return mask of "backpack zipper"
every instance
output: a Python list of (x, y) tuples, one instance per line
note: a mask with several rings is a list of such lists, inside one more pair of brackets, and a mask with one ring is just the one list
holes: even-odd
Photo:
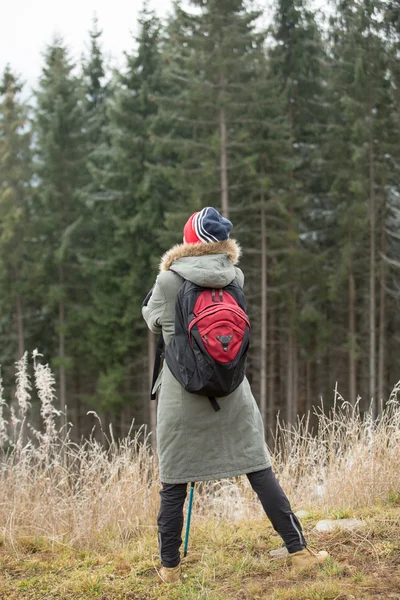
[(204, 310), (195, 318), (191, 321), (188, 328), (188, 332), (189, 336), (194, 325), (203, 318), (221, 310), (227, 310), (234, 313), (245, 321), (248, 326), (251, 327), (250, 323), (245, 314), (240, 308), (236, 309), (232, 307), (228, 306), (221, 307), (220, 305), (216, 307), (211, 307)]

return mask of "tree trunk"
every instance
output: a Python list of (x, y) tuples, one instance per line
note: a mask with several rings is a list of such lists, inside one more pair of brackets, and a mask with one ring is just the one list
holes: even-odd
[[(370, 304), (369, 327), (370, 333), (369, 378), (369, 397), (370, 401), (374, 400), (373, 405), (374, 415), (376, 415), (376, 319), (376, 287), (375, 282), (376, 260), (375, 220), (375, 175), (374, 152), (374, 140), (372, 132), (369, 147), (369, 177), (370, 191), (369, 206), (370, 228), (370, 281), (369, 285), (370, 291)], [(370, 105), (370, 117), (372, 120), (372, 108)]]
[(385, 224), (386, 218), (386, 202), (384, 197), (381, 221), (381, 252), (380, 275), (380, 294), (379, 317), (379, 348), (378, 371), (378, 402), (384, 402), (385, 386), (385, 369), (386, 321), (386, 264), (385, 259), (386, 255), (387, 241)]
[(356, 328), (355, 305), (356, 297), (354, 276), (352, 270), (352, 265), (351, 263), (349, 274), (349, 332), (350, 336), (349, 359), (349, 390), (350, 402), (353, 407), (356, 403), (356, 358), (355, 354), (356, 338)]
[(293, 354), (292, 365), (293, 363), (292, 390), (292, 424), (296, 423), (297, 416), (298, 412), (298, 395), (299, 397), (298, 390), (299, 386), (298, 381), (298, 366), (297, 343), (297, 336), (293, 334), (293, 343), (292, 348)]
[(261, 349), (260, 358), (261, 362), (260, 375), (260, 406), (264, 427), (266, 429), (267, 421), (267, 253), (266, 230), (266, 219), (264, 201), (264, 192), (261, 190)]
[[(221, 204), (222, 214), (225, 218), (229, 218), (229, 208), (228, 175), (228, 164), (227, 141), (227, 133), (225, 111), (223, 104), (220, 109), (219, 118), (220, 140), (220, 174), (221, 196)], [(220, 77), (220, 93), (224, 96), (225, 82), (224, 76), (221, 72)]]
[[(59, 396), (61, 415), (61, 423), (63, 427), (67, 421), (66, 409), (67, 411), (66, 398), (66, 385), (65, 362), (65, 306), (64, 299), (61, 299), (59, 303), (59, 360), (60, 364), (59, 371)], [(63, 294), (64, 282), (64, 270), (62, 264), (59, 267), (59, 284)]]
[[(17, 338), (17, 354), (16, 359), (17, 361), (21, 359), (25, 351), (24, 335), (23, 312), (22, 298), (21, 294), (17, 291), (15, 299), (16, 320)], [(14, 276), (16, 285), (18, 286), (20, 280), (18, 267), (14, 265)]]
[(312, 363), (310, 359), (308, 359), (306, 363), (306, 395), (305, 412), (308, 413), (311, 409), (313, 404), (312, 401), (311, 380), (312, 376)]
[(275, 418), (275, 380), (276, 376), (275, 372), (276, 352), (274, 340), (275, 340), (275, 310), (274, 306), (271, 306), (269, 311), (270, 315), (269, 336), (268, 373), (268, 379), (268, 423), (269, 427), (273, 427)]
[(18, 292), (16, 295), (16, 314), (17, 336), (17, 360), (21, 359), (25, 351), (24, 346), (24, 337), (23, 316), (22, 299), (20, 294)]
[[(149, 388), (149, 392), (148, 397), (150, 398), (153, 374), (154, 365), (155, 359), (155, 336), (150, 330), (148, 333), (148, 366)], [(157, 400), (149, 400), (149, 421), (151, 436), (151, 443), (154, 454), (156, 451), (156, 436), (157, 414)]]
[(287, 362), (286, 390), (287, 394), (286, 401), (286, 420), (288, 424), (292, 424), (293, 406), (293, 334), (289, 331), (288, 339)]
[[(294, 391), (297, 384), (296, 380), (295, 371), (297, 368), (297, 361), (295, 361), (295, 335), (290, 331), (295, 320), (296, 308), (296, 287), (294, 282), (290, 280), (289, 286), (292, 297), (289, 302), (288, 311), (289, 330), (288, 347), (288, 360), (287, 383), (287, 420), (289, 424), (294, 424), (293, 416), (296, 412)], [(295, 245), (293, 241), (293, 232), (297, 233), (294, 221), (294, 206), (293, 197), (295, 194), (295, 176), (292, 168), (290, 174), (289, 197), (289, 212), (290, 218), (289, 223), (290, 235), (289, 256), (295, 251)], [(294, 148), (293, 143), (294, 139), (293, 132), (293, 113), (291, 101), (289, 102), (288, 111), (288, 119), (290, 135), (292, 140), (291, 147), (291, 154), (294, 155)]]

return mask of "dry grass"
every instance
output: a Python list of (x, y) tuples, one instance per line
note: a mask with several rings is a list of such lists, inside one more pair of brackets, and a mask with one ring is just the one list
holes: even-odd
[(400, 388), (400, 381), (394, 388), (385, 408), (377, 419), (373, 419), (371, 410), (361, 415), (358, 402), (354, 407), (344, 401), (336, 389), (333, 408), (325, 412), (323, 404), (315, 411), (317, 426), (314, 431), (310, 430), (310, 414), (303, 418), (293, 427), (288, 429), (278, 423), (274, 457), (275, 467), (286, 491), (295, 504), (317, 506), (325, 510), (333, 508), (349, 510), (384, 502), (400, 491), (400, 404), (397, 398)]
[[(177, 598), (304, 600), (338, 600), (352, 595), (356, 598), (387, 598), (400, 582), (392, 576), (390, 586), (383, 584), (390, 568), (399, 567), (400, 445), (400, 406), (397, 400), (398, 384), (378, 420), (374, 421), (369, 413), (361, 416), (357, 406), (351, 408), (336, 392), (334, 408), (327, 414), (321, 409), (317, 411), (318, 425), (311, 433), (307, 417), (290, 430), (278, 424), (273, 462), (281, 482), (296, 508), (311, 508), (311, 517), (304, 524), (312, 540), (311, 530), (318, 518), (358, 516), (367, 520), (368, 528), (361, 534), (332, 533), (315, 540), (315, 544), (327, 546), (335, 558), (315, 576), (305, 576), (300, 581), (268, 558), (268, 550), (280, 546), (281, 542), (264, 519), (246, 478), (201, 484), (196, 487), (191, 553), (186, 570), (187, 580), (167, 597), (153, 581), (154, 567), (158, 562), (155, 530), (159, 485), (157, 464), (143, 431), (123, 440), (114, 440), (111, 430), (103, 433), (103, 444), (93, 438), (76, 445), (69, 438), (67, 430), (57, 431), (58, 414), (54, 407), (54, 378), (36, 352), (34, 359), (34, 379), (36, 391), (42, 403), (43, 431), (32, 431), (27, 421), (31, 388), (26, 357), (18, 363), (17, 392), (18, 414), (11, 412), (8, 425), (5, 420), (8, 408), (2, 397), (0, 379), (0, 430), (3, 449), (0, 454), (0, 600), (70, 598), (75, 600), (97, 598), (101, 600)], [(357, 596), (359, 587), (364, 595)]]
[[(22, 536), (42, 536), (57, 544), (69, 544), (78, 548), (93, 548), (106, 538), (112, 540), (116, 548), (122, 548), (144, 528), (153, 527), (158, 507), (159, 484), (156, 459), (152, 455), (148, 439), (143, 439), (143, 432), (122, 440), (114, 440), (111, 429), (108, 435), (103, 431), (104, 443), (100, 443), (93, 438), (78, 445), (71, 442), (66, 431), (57, 431), (55, 424), (58, 414), (54, 407), (54, 379), (48, 367), (40, 363), (39, 354), (34, 355), (34, 376), (36, 389), (42, 405), (43, 433), (30, 430), (26, 422), (31, 390), (26, 357), (18, 363), (17, 392), (19, 416), (11, 415), (11, 437), (8, 448), (0, 454), (0, 539), (12, 548)], [(400, 407), (397, 400), (398, 385), (379, 419), (375, 422), (368, 413), (361, 417), (357, 406), (353, 408), (336, 394), (334, 408), (327, 414), (319, 408), (316, 432), (310, 432), (307, 417), (290, 430), (278, 425), (273, 462), (281, 483), (295, 507), (319, 509), (322, 513), (335, 508), (336, 514), (344, 516), (357, 509), (391, 501), (396, 502), (400, 495)], [(230, 481), (212, 482), (197, 486), (194, 511), (199, 515), (237, 521), (261, 516), (262, 512), (246, 479), (238, 478)], [(4, 402), (0, 399), (3, 415), (0, 427), (4, 437)]]

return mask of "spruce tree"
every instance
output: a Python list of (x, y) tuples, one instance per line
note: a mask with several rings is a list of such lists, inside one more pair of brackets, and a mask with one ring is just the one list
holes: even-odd
[(102, 32), (97, 21), (94, 17), (92, 28), (89, 33), (90, 43), (88, 55), (83, 58), (83, 82), (84, 101), (83, 106), (85, 127), (84, 134), (86, 153), (85, 160), (87, 173), (80, 192), (80, 198), (82, 205), (82, 219), (74, 234), (74, 242), (82, 272), (88, 289), (80, 313), (86, 334), (80, 341), (79, 354), (76, 358), (76, 369), (85, 371), (79, 378), (85, 382), (80, 391), (80, 399), (95, 404), (97, 410), (101, 412), (112, 409), (119, 401), (112, 384), (108, 384), (107, 370), (109, 365), (114, 363), (113, 341), (110, 332), (117, 322), (112, 317), (115, 299), (110, 281), (113, 277), (112, 268), (109, 268), (109, 253), (112, 243), (114, 229), (112, 221), (112, 209), (108, 203), (107, 174), (112, 158), (109, 133), (109, 120), (107, 112), (107, 105), (112, 95), (113, 89), (106, 72), (106, 67), (101, 46)]
[(61, 410), (65, 412), (67, 401), (67, 383), (66, 372), (70, 368), (75, 346), (81, 335), (79, 309), (85, 292), (75, 248), (72, 242), (74, 230), (79, 226), (82, 214), (80, 190), (87, 177), (85, 164), (86, 152), (84, 133), (85, 115), (82, 81), (74, 74), (74, 66), (68, 55), (68, 50), (61, 39), (56, 39), (45, 51), (45, 63), (36, 94), (36, 103), (34, 123), (36, 144), (36, 174), (38, 182), (38, 205), (35, 212), (41, 217), (37, 219), (37, 234), (42, 241), (42, 253), (40, 260), (44, 266), (45, 288), (47, 293), (43, 300), (54, 330), (54, 348), (43, 348), (47, 356), (57, 355), (55, 362), (59, 369), (59, 397)]
[[(335, 176), (332, 189), (337, 199), (336, 239), (342, 240), (341, 247), (342, 262), (338, 265), (337, 274), (344, 273), (348, 279), (349, 365), (349, 386), (351, 402), (355, 402), (356, 387), (361, 388), (367, 387), (362, 380), (368, 381), (368, 397), (375, 400), (379, 389), (379, 395), (383, 395), (385, 363), (386, 299), (385, 288), (386, 268), (382, 257), (385, 253), (386, 210), (390, 163), (387, 158), (393, 147), (393, 105), (390, 82), (387, 76), (389, 64), (386, 43), (382, 34), (381, 5), (364, 0), (339, 3), (337, 16), (333, 24), (333, 53), (336, 67), (332, 81), (335, 110), (331, 131), (331, 146)], [(358, 357), (362, 358), (363, 369), (357, 374), (356, 361)], [(368, 304), (360, 303), (356, 306), (357, 298), (368, 297)], [(378, 243), (381, 247), (381, 258), (378, 258)], [(368, 347), (368, 354), (361, 352), (364, 346)], [(368, 321), (360, 317), (368, 312)]]
[[(391, 0), (382, 4), (388, 63), (388, 76), (390, 83), (390, 94), (392, 102), (390, 127), (392, 142), (386, 153), (386, 191), (383, 209), (384, 216), (381, 217), (380, 254), (380, 306), (378, 388), (378, 400), (387, 397), (395, 380), (399, 367), (397, 344), (398, 340), (393, 337), (392, 332), (397, 330), (400, 323), (399, 316), (400, 281), (399, 272), (400, 260), (400, 247), (398, 233), (400, 209), (400, 197), (398, 191), (398, 183), (400, 179), (400, 148), (398, 142), (400, 134), (400, 6), (399, 0)], [(386, 303), (381, 302), (383, 294), (385, 294)]]
[(322, 257), (317, 251), (319, 240), (314, 217), (325, 191), (324, 186), (323, 168), (320, 161), (325, 119), (323, 96), (325, 52), (320, 31), (314, 15), (303, 0), (278, 0), (272, 28), (273, 46), (270, 52), (271, 67), (280, 85), (289, 131), (291, 146), (287, 159), (290, 164), (284, 188), (285, 192), (283, 206), (287, 224), (278, 261), (278, 277), (276, 282), (281, 288), (280, 300), (286, 308), (280, 323), (280, 330), (287, 330), (286, 339), (281, 338), (280, 348), (284, 350), (280, 361), (282, 365), (286, 362), (285, 373), (281, 371), (281, 380), (285, 381), (286, 407), (286, 420), (294, 423), (304, 387), (307, 395), (312, 394), (309, 385), (304, 386), (301, 377), (303, 366), (298, 359), (300, 355), (304, 356), (308, 367), (316, 357), (313, 350), (315, 337), (320, 335), (320, 342), (327, 333), (322, 299), (326, 294), (316, 287), (314, 273), (321, 269)]
[(165, 145), (169, 153), (174, 153), (177, 159), (174, 174), (174, 181), (179, 199), (179, 206), (176, 212), (180, 223), (184, 219), (184, 215), (207, 204), (217, 206), (225, 216), (235, 216), (245, 203), (242, 186), (246, 167), (243, 163), (243, 157), (247, 152), (242, 138), (247, 126), (246, 112), (255, 76), (253, 69), (254, 61), (263, 44), (265, 35), (256, 33), (256, 24), (260, 13), (252, 9), (252, 3), (246, 5), (242, 0), (226, 0), (222, 2), (211, 1), (192, 1), (192, 5), (199, 10), (195, 13), (189, 13), (176, 2), (174, 15), (169, 22), (164, 49), (166, 60), (165, 76), (168, 86), (168, 95), (162, 99), (160, 120), (170, 124), (159, 137), (158, 142)]
[(91, 399), (105, 408), (121, 411), (128, 402), (134, 406), (135, 414), (147, 420), (146, 400), (149, 382), (144, 378), (147, 355), (145, 328), (141, 315), (141, 302), (154, 281), (157, 263), (162, 250), (157, 241), (164, 219), (164, 208), (169, 189), (163, 183), (161, 174), (152, 170), (153, 157), (152, 124), (158, 109), (156, 100), (160, 93), (161, 65), (159, 50), (159, 21), (145, 5), (139, 20), (140, 28), (135, 51), (126, 54), (126, 67), (121, 73), (115, 74), (112, 94), (105, 103), (106, 124), (103, 136), (94, 156), (95, 169), (91, 168), (93, 179), (87, 202), (92, 203), (95, 244), (83, 259), (96, 278), (91, 291), (92, 313), (88, 323), (88, 334), (94, 347), (93, 358), (97, 372), (97, 381)]
[[(21, 358), (25, 350), (26, 340), (25, 305), (28, 300), (28, 286), (29, 271), (32, 266), (30, 262), (28, 248), (29, 208), (32, 196), (31, 181), (31, 135), (28, 122), (28, 108), (21, 98), (23, 87), (18, 78), (7, 65), (0, 83), (0, 257), (0, 286), (2, 290), (0, 305), (1, 338), (8, 341), (2, 345), (3, 351), (0, 359), (0, 363), (4, 365)], [(12, 313), (12, 319), (7, 318)]]
[[(330, 173), (332, 172), (330, 194), (333, 217), (326, 242), (333, 267), (330, 282), (333, 301), (338, 299), (334, 318), (341, 323), (342, 333), (337, 329), (337, 343), (348, 353), (348, 399), (354, 405), (356, 401), (359, 376), (359, 365), (362, 348), (359, 329), (360, 317), (363, 307), (359, 310), (357, 300), (360, 296), (362, 276), (366, 268), (363, 249), (367, 217), (366, 207), (363, 195), (357, 192), (354, 173), (352, 135), (352, 121), (354, 117), (348, 113), (351, 105), (350, 96), (354, 78), (354, 56), (358, 49), (354, 37), (353, 5), (342, 4), (349, 11), (339, 10), (331, 22), (332, 68), (327, 94), (331, 99), (331, 108), (327, 140), (325, 151), (329, 158)], [(335, 240), (340, 240), (339, 248), (335, 251)]]
[(246, 294), (250, 300), (249, 309), (255, 334), (250, 352), (248, 374), (252, 381), (252, 386), (259, 403), (268, 436), (269, 427), (274, 420), (275, 410), (280, 408), (276, 402), (274, 385), (276, 378), (273, 370), (274, 338), (275, 334), (274, 327), (268, 326), (268, 317), (274, 310), (277, 295), (273, 292), (275, 275), (275, 258), (281, 251), (282, 245), (281, 241), (286, 229), (286, 214), (282, 189), (284, 188), (290, 166), (287, 157), (290, 151), (289, 131), (284, 110), (282, 110), (283, 100), (276, 77), (272, 73), (263, 48), (260, 47), (258, 56), (254, 54), (252, 67), (254, 78), (248, 90), (248, 102), (246, 114), (246, 124), (241, 133), (243, 148), (243, 191), (246, 209), (237, 214), (235, 225), (241, 227), (240, 240), (244, 247), (243, 265), (246, 275)]
[(84, 59), (83, 69), (86, 101), (86, 112), (87, 116), (86, 125), (86, 130), (89, 141), (93, 148), (102, 142), (104, 137), (104, 132), (107, 123), (106, 108), (106, 101), (109, 94), (110, 85), (107, 86), (104, 60), (100, 44), (102, 32), (99, 28), (98, 20), (95, 16), (92, 27), (89, 33), (90, 37), (90, 50), (88, 59)]

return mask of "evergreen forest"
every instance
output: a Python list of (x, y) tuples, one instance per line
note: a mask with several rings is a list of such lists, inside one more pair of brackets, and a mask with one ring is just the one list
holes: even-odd
[[(258, 2), (238, 0), (192, 0), (184, 5), (177, 1), (169, 18), (164, 22), (144, 3), (132, 48), (126, 50), (123, 69), (111, 70), (104, 55), (101, 26), (95, 18), (88, 34), (87, 53), (76, 64), (62, 38), (54, 38), (43, 54), (41, 75), (32, 94), (10, 64), (0, 76), (0, 359), (5, 394), (12, 399), (15, 361), (37, 348), (56, 374), (58, 403), (64, 422), (72, 423), (74, 440), (89, 435), (96, 422), (91, 410), (119, 437), (145, 424), (154, 429), (155, 405), (148, 398), (156, 341), (142, 319), (141, 304), (156, 279), (161, 254), (182, 240), (183, 226), (191, 213), (212, 205), (233, 222), (233, 236), (244, 249), (241, 261), (253, 333), (247, 373), (267, 428), (273, 428), (277, 413), (290, 424), (323, 399), (325, 408), (333, 405), (335, 387), (346, 401), (378, 415), (400, 377), (400, 48), (400, 0), (336, 0), (323, 15), (304, 0), (277, 0), (266, 16)], [(38, 411), (38, 400), (32, 397), (32, 412)]]

